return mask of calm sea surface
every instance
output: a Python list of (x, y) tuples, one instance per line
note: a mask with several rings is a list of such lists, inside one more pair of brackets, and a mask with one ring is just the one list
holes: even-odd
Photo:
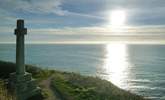
[[(116, 44), (94, 45), (68, 45), (46, 44), (27, 44), (26, 47), (26, 64), (32, 64), (40, 66), (44, 68), (56, 69), (58, 70), (74, 72), (80, 73), (84, 75), (88, 75), (97, 76), (110, 81), (121, 88), (125, 89), (143, 96), (151, 98), (154, 100), (165, 100), (165, 45), (136, 45)], [(15, 44), (0, 44), (0, 60), (10, 61), (15, 62)]]

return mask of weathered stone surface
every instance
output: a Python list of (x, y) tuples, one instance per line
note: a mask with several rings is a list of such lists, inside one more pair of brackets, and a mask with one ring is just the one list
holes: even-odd
[(32, 75), (31, 74), (26, 72), (27, 73), (22, 76), (17, 76), (17, 75), (16, 73), (12, 73), (10, 76), (10, 83), (14, 90), (16, 90), (16, 91), (18, 98), (22, 98), (17, 100), (25, 100), (30, 97), (36, 94), (40, 93), (40, 88), (38, 87), (37, 86), (36, 80), (34, 79), (32, 79)]
[(32, 75), (31, 73), (27, 73), (25, 69), (25, 65), (24, 62), (25, 64), (24, 54), (25, 56), (24, 51), (24, 35), (28, 34), (27, 33), (27, 29), (25, 28), (24, 27), (24, 20), (20, 19), (21, 20), (17, 20), (17, 28), (15, 30), (15, 34), (17, 39), (16, 40), (16, 71), (15, 73), (11, 73), (9, 81), (10, 81), (11, 86), (15, 91), (17, 96), (17, 100), (25, 100), (34, 95), (40, 93), (40, 88), (38, 87), (37, 86), (36, 82), (33, 78), (32, 80)]

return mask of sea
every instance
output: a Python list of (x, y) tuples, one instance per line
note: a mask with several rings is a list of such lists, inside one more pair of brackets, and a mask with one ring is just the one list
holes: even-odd
[[(110, 81), (117, 86), (121, 88), (153, 100), (165, 100), (165, 45), (139, 44), (128, 44), (111, 43), (107, 44), (25, 44), (25, 60), (26, 64), (36, 65), (45, 69), (53, 69), (63, 71), (75, 72), (84, 75), (98, 77)], [(15, 62), (15, 44), (0, 44), (0, 60), (7, 61)]]

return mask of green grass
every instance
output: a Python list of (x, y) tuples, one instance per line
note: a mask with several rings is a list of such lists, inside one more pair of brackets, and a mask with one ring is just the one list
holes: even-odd
[(108, 81), (93, 77), (88, 77), (82, 76), (78, 74), (72, 73), (56, 73), (54, 76), (52, 83), (52, 86), (55, 91), (57, 91), (64, 100), (144, 100), (144, 98), (142, 97), (120, 89), (114, 85), (109, 82)]
[(0, 80), (0, 100), (15, 100), (15, 96), (11, 93), (10, 94), (4, 81), (5, 80)]
[[(58, 96), (62, 98), (62, 100), (144, 100), (143, 97), (137, 95), (121, 89), (117, 87), (108, 81), (100, 79), (96, 77), (92, 77), (82, 76), (78, 74), (72, 73), (63, 72), (52, 70), (44, 70), (35, 66), (30, 65), (26, 65), (26, 68), (28, 72), (32, 73), (33, 77), (36, 78), (38, 83), (39, 83), (43, 80), (49, 78), (47, 77), (53, 76), (51, 83), (51, 85), (52, 89), (58, 93)], [(13, 63), (0, 61), (0, 78), (3, 83), (4, 78), (5, 79), (8, 79), (10, 74), (11, 73), (15, 71), (15, 64)], [(45, 100), (49, 95), (48, 91), (43, 87), (41, 87), (42, 89), (42, 93), (39, 95), (33, 98), (29, 99), (30, 100)], [(4, 85), (0, 85), (0, 89), (2, 88), (4, 89), (0, 91), (8, 91), (7, 90)], [(7, 99), (11, 94), (7, 92), (3, 92), (7, 94), (5, 97), (7, 98), (3, 100), (10, 100), (8, 99)], [(3, 97), (2, 94), (3, 96), (2, 92), (0, 92), (0, 98)], [(41, 96), (45, 97), (41, 99), (40, 96)]]
[[(48, 78), (50, 76), (52, 76), (50, 75), (56, 71), (51, 70), (48, 70), (44, 69), (44, 70), (36, 66), (32, 65), (26, 65), (26, 71), (32, 73), (32, 76), (38, 80), (38, 81)], [(16, 67), (14, 63), (10, 62), (0, 61), (0, 79), (8, 79), (10, 74), (11, 73), (15, 72), (15, 67)]]

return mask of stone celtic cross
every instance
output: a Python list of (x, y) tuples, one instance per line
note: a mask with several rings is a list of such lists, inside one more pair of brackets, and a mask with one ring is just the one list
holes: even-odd
[(15, 33), (14, 33), (16, 36), (16, 71), (15, 73), (11, 73), (10, 77), (9, 81), (10, 79), (11, 88), (12, 86), (16, 93), (16, 96), (17, 100), (27, 100), (28, 98), (33, 96), (39, 93), (40, 93), (40, 88), (37, 87), (36, 81), (32, 78), (32, 74), (27, 72), (26, 73), (25, 60), (25, 55), (24, 51), (25, 47), (24, 41), (25, 37), (23, 37), (27, 34), (27, 30), (28, 29), (24, 28), (24, 20), (20, 19), (18, 20), (17, 21), (17, 28), (15, 29)]

